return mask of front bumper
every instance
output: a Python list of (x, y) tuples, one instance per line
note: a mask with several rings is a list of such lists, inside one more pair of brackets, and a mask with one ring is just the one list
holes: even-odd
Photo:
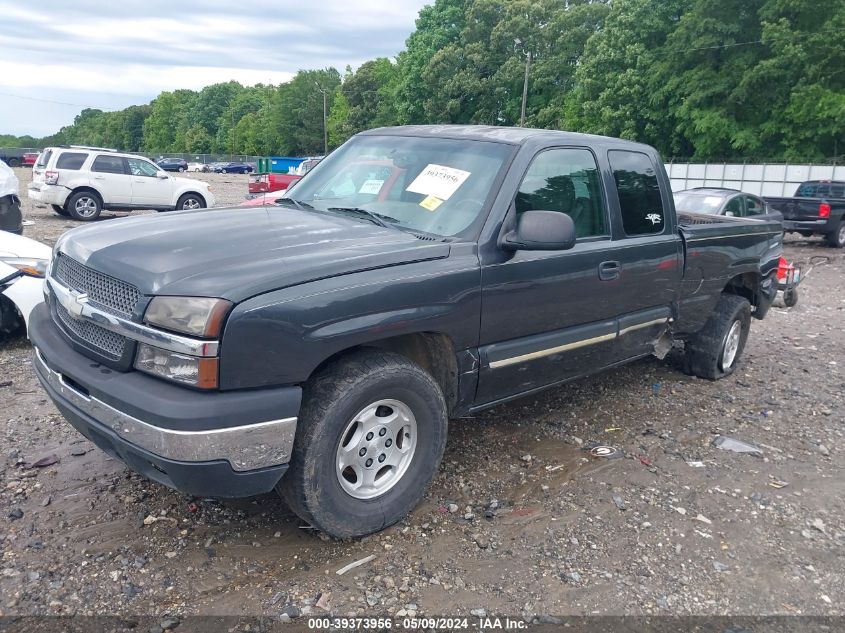
[(30, 334), (35, 349), (33, 363), (37, 377), (59, 409), (74, 427), (105, 451), (151, 479), (190, 494), (201, 496), (241, 497), (268, 492), (276, 485), (286, 470), (293, 444), (301, 393), (298, 387), (275, 389), (205, 393), (182, 388), (137, 372), (120, 372), (109, 369), (74, 350), (52, 322), (47, 306), (43, 303), (32, 312)]
[(785, 232), (807, 232), (819, 234), (825, 234), (835, 231), (836, 225), (828, 219), (810, 220), (802, 221), (785, 219), (782, 223)]

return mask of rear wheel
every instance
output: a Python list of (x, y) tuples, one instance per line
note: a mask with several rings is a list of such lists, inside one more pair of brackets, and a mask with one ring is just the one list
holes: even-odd
[(826, 239), (831, 246), (838, 248), (845, 248), (845, 219), (839, 225), (835, 231), (826, 235)]
[(181, 173), (185, 171), (185, 168), (181, 166), (178, 168), (178, 172)]
[(181, 196), (177, 202), (176, 209), (179, 210), (193, 210), (207, 207), (206, 206), (205, 200), (198, 195), (189, 193)]
[(687, 373), (712, 380), (717, 380), (733, 373), (744, 350), (750, 329), (751, 311), (749, 302), (745, 298), (734, 295), (723, 294), (715, 309), (702, 330), (686, 343), (685, 349)]
[(417, 505), (436, 472), (445, 448), (448, 420), (446, 405), (441, 390), (432, 377), (417, 365), (400, 355), (378, 351), (358, 353), (328, 368), (310, 380), (304, 391), (303, 406), (290, 463), (290, 469), (277, 487), (290, 507), (303, 519), (326, 533), (339, 538), (362, 536), (384, 529), (400, 520)]
[(21, 165), (21, 161), (19, 159), (15, 158), (10, 158), (8, 161), (8, 165), (11, 167), (18, 167)]
[(50, 206), (55, 213), (61, 216), (67, 217), (69, 214), (65, 207), (61, 206), (62, 205), (51, 204)]
[(67, 201), (66, 206), (69, 216), (76, 220), (85, 221), (92, 221), (98, 218), (102, 209), (102, 203), (98, 195), (89, 191), (83, 191), (72, 194)]

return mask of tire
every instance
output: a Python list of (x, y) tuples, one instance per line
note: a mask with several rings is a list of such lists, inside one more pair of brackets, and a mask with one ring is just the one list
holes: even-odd
[(785, 306), (789, 308), (794, 307), (798, 302), (798, 293), (796, 288), (789, 288), (783, 292), (783, 301)]
[(841, 221), (836, 230), (830, 233), (825, 236), (828, 243), (835, 248), (845, 248), (845, 220)]
[(733, 373), (744, 350), (750, 329), (751, 309), (747, 299), (735, 295), (723, 294), (710, 317), (703, 328), (685, 344), (686, 368), (688, 374), (712, 380), (718, 380)]
[(192, 193), (186, 193), (179, 198), (176, 205), (176, 210), (194, 210), (204, 208), (206, 208), (206, 202), (200, 195)]
[(98, 218), (102, 210), (102, 202), (100, 198), (96, 193), (89, 191), (82, 191), (71, 194), (66, 203), (66, 208), (69, 216), (74, 219), (81, 221), (92, 221)]
[[(302, 408), (288, 471), (276, 488), (298, 516), (329, 535), (339, 538), (349, 538), (375, 533), (401, 520), (418, 504), (438, 469), (445, 447), (448, 423), (447, 409), (441, 389), (432, 377), (417, 365), (400, 355), (375, 350), (356, 353), (320, 372), (305, 385)], [(339, 461), (343, 455), (351, 465), (343, 469)], [(396, 465), (378, 466), (383, 455), (388, 456), (385, 461)], [(383, 421), (396, 419), (391, 431)], [(369, 488), (365, 479), (368, 473), (372, 479)]]
[(15, 158), (10, 158), (8, 161), (8, 166), (11, 167), (19, 167), (21, 166), (21, 162), (19, 159)]
[(247, 174), (248, 172), (248, 170), (247, 169), (243, 169), (241, 173), (243, 174)]
[(65, 207), (60, 205), (50, 204), (52, 210), (57, 214), (64, 217), (69, 217), (69, 214)]
[(183, 173), (185, 170), (185, 168), (180, 166), (177, 171), (180, 173)]

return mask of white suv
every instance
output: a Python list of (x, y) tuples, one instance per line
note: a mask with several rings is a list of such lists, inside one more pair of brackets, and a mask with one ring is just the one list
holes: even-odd
[(151, 209), (164, 211), (178, 209), (196, 209), (214, 206), (214, 197), (207, 182), (171, 176), (149, 160), (136, 155), (120, 153), (114, 150), (81, 146), (62, 146), (44, 149), (33, 168), (32, 181), (28, 188), (29, 199), (51, 205), (56, 213), (84, 221), (96, 220), (103, 209), (120, 210)]

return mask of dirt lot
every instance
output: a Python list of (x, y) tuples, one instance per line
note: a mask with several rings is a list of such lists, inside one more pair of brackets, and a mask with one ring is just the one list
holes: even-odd
[[(137, 476), (84, 440), (58, 414), (32, 374), (28, 341), (0, 343), (0, 428), (3, 438), (0, 502), (0, 614), (263, 614), (285, 618), (309, 614), (445, 614), (496, 613), (527, 617), (570, 614), (845, 614), (845, 375), (845, 257), (814, 239), (790, 239), (786, 248), (789, 258), (831, 257), (807, 279), (795, 309), (773, 309), (766, 321), (755, 322), (741, 369), (719, 384), (687, 377), (672, 363), (652, 359), (491, 410), (472, 419), (452, 420), (446, 458), (425, 500), (408, 519), (381, 534), (351, 542), (329, 540), (302, 525), (275, 496), (232, 502), (189, 498)], [(25, 201), (26, 235), (50, 243), (76, 223)], [(246, 176), (206, 174), (221, 205), (236, 203), (246, 191)], [(719, 433), (760, 445), (762, 457), (719, 450), (710, 444)], [(623, 452), (620, 459), (592, 458), (583, 447), (593, 441), (607, 442)], [(335, 570), (371, 554), (375, 559), (339, 577)], [(50, 455), (59, 461), (42, 469), (32, 465)], [(18, 170), (24, 192), (29, 173)]]

